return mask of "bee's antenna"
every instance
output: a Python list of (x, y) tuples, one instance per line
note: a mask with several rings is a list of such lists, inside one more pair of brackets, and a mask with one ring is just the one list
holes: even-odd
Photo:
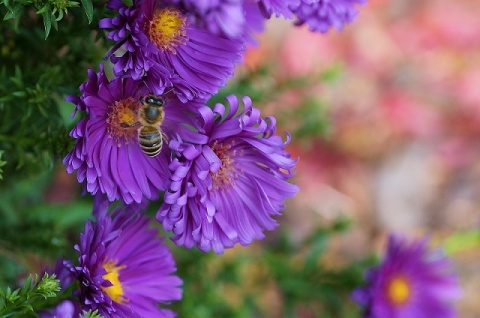
[[(163, 92), (161, 95), (166, 95), (173, 91), (176, 88), (172, 87), (168, 90)], [(145, 85), (147, 88), (149, 92), (149, 93), (153, 93), (152, 89), (150, 88), (145, 80), (142, 80)]]
[(143, 78), (142, 80), (143, 82), (147, 88), (149, 92), (149, 93), (153, 93), (153, 92), (150, 88), (147, 83)]
[(174, 89), (176, 88), (172, 87), (167, 91), (164, 91), (162, 95), (166, 95), (173, 91), (174, 91)]

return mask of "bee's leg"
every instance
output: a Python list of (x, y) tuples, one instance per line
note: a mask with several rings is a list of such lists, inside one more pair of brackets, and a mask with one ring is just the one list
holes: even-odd
[(138, 120), (137, 122), (129, 126), (132, 127), (136, 127), (141, 125), (141, 124)]
[(137, 121), (136, 123), (130, 124), (124, 123), (120, 123), (120, 126), (123, 128), (128, 128), (135, 127), (141, 125), (141, 123)]
[(167, 143), (169, 142), (168, 136), (162, 131), (161, 133), (163, 141)]

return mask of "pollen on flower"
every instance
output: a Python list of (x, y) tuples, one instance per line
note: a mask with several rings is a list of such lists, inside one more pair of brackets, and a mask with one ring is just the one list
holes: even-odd
[(215, 141), (212, 143), (211, 148), (220, 160), (222, 164), (219, 169), (215, 172), (209, 172), (212, 178), (213, 184), (213, 188), (216, 190), (225, 190), (231, 188), (235, 183), (235, 181), (238, 177), (240, 171), (236, 168), (235, 163), (233, 157), (239, 154), (237, 150), (231, 150), (232, 144), (226, 144)]
[(139, 102), (132, 97), (114, 102), (114, 104), (110, 105), (107, 120), (108, 127), (108, 131), (111, 137), (115, 139), (119, 142), (121, 141), (126, 142), (135, 137), (137, 133), (138, 126), (136, 125), (138, 121), (137, 110), (139, 106)]
[(175, 52), (175, 48), (178, 44), (185, 43), (187, 39), (185, 30), (186, 22), (186, 18), (177, 10), (170, 8), (163, 8), (155, 11), (152, 19), (151, 19), (147, 28), (147, 35), (151, 42), (161, 49)]
[(388, 297), (394, 305), (402, 305), (407, 302), (410, 297), (411, 293), (411, 287), (408, 281), (404, 278), (400, 276), (395, 276), (389, 281), (386, 287)]
[(121, 266), (117, 266), (117, 262), (109, 260), (103, 264), (103, 268), (105, 269), (106, 273), (103, 277), (104, 279), (109, 281), (113, 285), (106, 287), (101, 287), (104, 292), (114, 301), (121, 304), (128, 301), (124, 296), (122, 284), (119, 278), (119, 271), (127, 267), (125, 265)]

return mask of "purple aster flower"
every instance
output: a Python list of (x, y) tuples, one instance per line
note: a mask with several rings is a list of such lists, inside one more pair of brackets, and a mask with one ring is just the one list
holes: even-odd
[[(177, 6), (168, 6), (163, 2), (152, 0), (134, 0), (131, 7), (126, 6), (121, 0), (109, 0), (108, 8), (118, 10), (118, 15), (112, 18), (103, 18), (99, 24), (101, 28), (112, 29), (108, 36), (117, 43), (107, 55), (114, 64), (114, 73), (118, 76), (128, 75), (137, 80), (152, 70), (165, 75), (165, 69), (173, 74), (172, 80), (176, 92), (183, 101), (196, 97), (207, 98), (218, 91), (233, 74), (236, 63), (240, 61), (244, 48), (244, 39), (233, 39), (214, 34), (191, 23), (190, 18)], [(126, 50), (122, 56), (111, 56), (122, 47)], [(205, 7), (214, 7), (212, 4)], [(213, 24), (208, 25), (213, 28)]]
[(170, 165), (172, 172), (172, 183), (165, 193), (164, 202), (157, 214), (157, 220), (162, 223), (165, 229), (174, 233), (172, 239), (176, 244), (188, 247), (196, 246), (203, 251), (213, 250), (217, 253), (222, 253), (225, 248), (231, 247), (237, 243), (244, 245), (250, 244), (253, 239), (260, 239), (264, 237), (263, 231), (276, 229), (277, 223), (272, 217), (279, 215), (284, 206), (285, 199), (294, 196), (298, 190), (297, 186), (286, 181), (294, 175), (295, 162), (284, 149), (289, 140), (284, 142), (280, 136), (275, 135), (275, 120), (272, 116), (265, 119), (260, 118), (260, 111), (252, 106), (250, 97), (243, 97), (243, 108), (235, 96), (228, 96), (229, 108), (217, 103), (212, 111), (208, 106), (199, 110), (204, 120), (204, 125), (199, 130), (209, 137), (205, 143), (194, 144), (171, 141), (170, 146), (177, 156)]
[(181, 299), (182, 293), (180, 287), (182, 280), (173, 274), (176, 270), (173, 257), (163, 240), (157, 237), (157, 230), (149, 229), (149, 219), (130, 206), (123, 208), (117, 206), (108, 214), (105, 201), (97, 196), (94, 206), (94, 214), (97, 219), (96, 223), (88, 220), (85, 225), (85, 230), (80, 236), (80, 243), (74, 247), (79, 253), (79, 265), (66, 264), (75, 275), (79, 283), (78, 297), (85, 310), (96, 310), (105, 317), (144, 317), (174, 317), (174, 312), (158, 307), (159, 303), (165, 304), (175, 300)]
[(166, 103), (162, 108), (164, 112), (164, 119), (159, 129), (162, 134), (158, 136), (165, 141), (160, 153), (154, 157), (149, 156), (141, 149), (139, 138), (139, 132), (142, 126), (139, 122), (139, 111), (141, 107), (141, 96), (145, 96), (150, 93), (148, 88), (155, 89), (156, 95), (161, 93), (152, 81), (148, 86), (142, 79), (137, 81), (130, 78), (115, 78), (109, 81), (101, 64), (99, 74), (89, 70), (89, 80), (80, 87), (81, 97), (71, 96), (66, 99), (76, 104), (76, 110), (85, 111), (86, 115), (72, 130), (70, 135), (78, 140), (75, 147), (63, 160), (70, 174), (76, 169), (78, 182), (86, 181), (86, 189), (90, 194), (105, 193), (110, 201), (121, 199), (126, 203), (139, 202), (145, 199), (158, 199), (158, 190), (165, 190), (171, 173), (168, 168), (170, 152), (166, 145), (168, 140), (174, 135), (189, 139), (196, 138), (192, 130), (184, 126), (195, 126), (191, 116), (186, 115), (191, 109), (202, 105), (195, 106), (197, 102), (182, 103), (176, 98), (166, 99)]
[(397, 318), (419, 318), (440, 317), (445, 318), (456, 317), (452, 302), (460, 297), (461, 290), (456, 276), (453, 272), (452, 263), (439, 251), (428, 250), (426, 239), (409, 243), (405, 240), (394, 236), (390, 236), (386, 254), (381, 264), (369, 270), (366, 275), (367, 285), (354, 291), (351, 297), (365, 309), (365, 317), (372, 318), (382, 318), (386, 317)]
[(260, 9), (263, 14), (266, 18), (270, 18), (272, 14), (276, 15), (278, 17), (283, 16), (289, 19), (293, 18), (293, 14), (290, 7), (298, 6), (301, 0), (257, 0)]
[(307, 24), (310, 30), (325, 33), (332, 27), (334, 27), (338, 30), (341, 31), (344, 25), (353, 21), (358, 13), (357, 9), (353, 6), (356, 4), (363, 3), (367, 0), (300, 0), (299, 3), (290, 7), (297, 18), (296, 24), (299, 25)]

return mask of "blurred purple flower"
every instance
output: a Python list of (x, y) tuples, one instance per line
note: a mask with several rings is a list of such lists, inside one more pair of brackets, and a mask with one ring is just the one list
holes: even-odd
[(81, 313), (80, 305), (70, 300), (64, 300), (52, 309), (51, 310), (39, 312), (38, 314), (40, 318), (78, 318)]
[(447, 318), (456, 316), (452, 302), (460, 297), (461, 293), (457, 277), (453, 272), (452, 263), (439, 251), (428, 251), (426, 239), (416, 242), (409, 243), (398, 237), (390, 236), (386, 254), (381, 264), (367, 271), (366, 276), (367, 283), (365, 287), (356, 289), (351, 297), (365, 309), (364, 317), (371, 318), (398, 317), (407, 318), (438, 317)]
[(105, 317), (173, 317), (174, 313), (167, 309), (158, 308), (159, 303), (168, 303), (172, 301), (181, 299), (182, 293), (180, 286), (183, 281), (173, 274), (176, 270), (175, 262), (171, 253), (161, 238), (157, 238), (157, 231), (149, 228), (149, 218), (140, 214), (137, 208), (130, 206), (124, 208), (116, 207), (108, 214), (107, 210), (108, 204), (97, 196), (94, 206), (94, 214), (98, 221), (88, 220), (85, 225), (85, 230), (80, 236), (80, 243), (74, 247), (80, 254), (78, 260), (80, 265), (67, 264), (79, 282), (80, 289), (78, 293), (81, 304), (85, 310), (96, 310)]
[(218, 0), (214, 1), (202, 0), (170, 0), (166, 2), (177, 5), (184, 12), (192, 17), (192, 22), (199, 27), (209, 31), (214, 34), (224, 36), (228, 38), (242, 38), (245, 22), (245, 15), (243, 9), (243, 0)]
[[(110, 29), (108, 37), (117, 42), (107, 55), (114, 64), (114, 73), (118, 76), (128, 75), (137, 80), (152, 70), (160, 74), (173, 73), (171, 80), (176, 92), (183, 101), (192, 99), (196, 97), (207, 98), (218, 91), (233, 74), (235, 66), (241, 59), (244, 48), (244, 39), (231, 39), (217, 35), (193, 25), (186, 15), (178, 7), (166, 5), (154, 0), (134, 0), (132, 6), (128, 7), (120, 0), (110, 0), (107, 6), (111, 9), (118, 10), (118, 15), (112, 18), (103, 18), (99, 24), (101, 28)], [(126, 51), (120, 56), (112, 55), (122, 47)], [(207, 5), (210, 9), (214, 5)], [(201, 7), (202, 2), (196, 6)], [(208, 25), (214, 29), (213, 24)]]
[[(160, 154), (155, 157), (150, 157), (143, 153), (138, 142), (138, 126), (129, 127), (138, 121), (137, 112), (141, 104), (140, 97), (150, 93), (143, 80), (136, 81), (130, 78), (115, 78), (109, 81), (101, 64), (99, 74), (90, 70), (88, 74), (89, 80), (80, 87), (81, 96), (70, 96), (66, 99), (76, 104), (76, 110), (86, 111), (87, 116), (80, 120), (72, 130), (70, 135), (77, 140), (75, 147), (63, 160), (69, 174), (78, 169), (77, 178), (79, 182), (86, 181), (86, 189), (90, 194), (105, 193), (110, 201), (120, 199), (129, 204), (133, 202), (140, 202), (145, 199), (158, 199), (158, 190), (165, 190), (170, 176), (169, 166), (170, 151), (165, 143)], [(184, 104), (175, 98), (170, 98), (164, 106), (165, 116), (161, 129), (169, 139), (174, 134), (186, 139), (193, 139), (197, 142), (195, 134), (184, 125), (195, 126), (191, 121), (193, 117), (185, 114), (197, 106), (195, 102)], [(152, 89), (157, 86), (151, 82), (148, 87)], [(157, 89), (156, 94), (162, 93)]]
[(300, 0), (299, 3), (290, 7), (297, 18), (296, 24), (299, 25), (307, 24), (310, 30), (325, 33), (332, 27), (334, 27), (340, 31), (344, 25), (353, 21), (358, 13), (357, 9), (353, 6), (356, 4), (365, 3), (367, 0)]
[(245, 38), (247, 43), (254, 45), (258, 44), (257, 43), (255, 36), (256, 33), (260, 33), (264, 31), (266, 19), (260, 10), (258, 5), (257, 0), (244, 0), (243, 3), (243, 9), (245, 13), (245, 17), (246, 23), (245, 22), (244, 32)]
[(217, 103), (212, 111), (209, 107), (198, 109), (205, 121), (200, 131), (210, 137), (205, 143), (192, 144), (173, 141), (169, 145), (178, 156), (170, 165), (172, 172), (172, 183), (165, 193), (164, 202), (157, 214), (157, 220), (163, 224), (165, 229), (174, 233), (172, 239), (176, 244), (188, 247), (196, 246), (203, 251), (213, 250), (217, 253), (222, 253), (225, 248), (231, 247), (237, 243), (244, 245), (250, 244), (253, 239), (263, 239), (263, 230), (274, 230), (278, 223), (271, 217), (279, 215), (284, 206), (285, 199), (294, 196), (298, 190), (297, 186), (285, 181), (293, 176), (296, 163), (284, 149), (289, 140), (285, 143), (280, 136), (275, 135), (275, 120), (272, 116), (264, 120), (260, 116), (260, 111), (252, 106), (250, 98), (243, 97), (243, 108), (235, 96), (228, 96), (229, 108)]
[(298, 6), (301, 0), (257, 0), (260, 9), (263, 14), (266, 18), (270, 18), (272, 14), (276, 15), (278, 17), (283, 16), (289, 19), (293, 18), (293, 14), (290, 8), (294, 6)]

